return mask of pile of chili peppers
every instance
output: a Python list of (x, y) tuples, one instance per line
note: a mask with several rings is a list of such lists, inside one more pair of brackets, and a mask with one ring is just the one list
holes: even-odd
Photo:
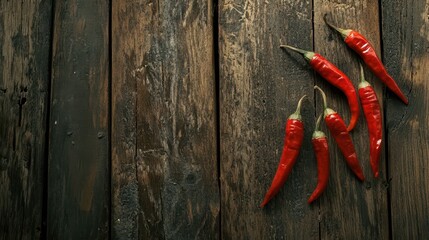
[[(365, 80), (363, 67), (360, 63), (360, 82), (357, 91), (348, 77), (332, 63), (319, 54), (287, 45), (281, 45), (280, 47), (292, 50), (302, 55), (322, 78), (340, 90), (346, 96), (350, 110), (351, 116), (348, 126), (339, 113), (328, 107), (327, 98), (322, 89), (317, 86), (313, 87), (320, 92), (323, 100), (323, 113), (318, 117), (312, 137), (312, 143), (317, 162), (318, 181), (315, 189), (308, 200), (309, 204), (319, 198), (328, 185), (329, 173), (329, 149), (327, 135), (319, 130), (322, 116), (331, 135), (334, 139), (344, 157), (346, 163), (360, 181), (366, 180), (358, 159), (352, 139), (349, 133), (356, 126), (360, 113), (358, 95), (368, 127), (370, 151), (368, 159), (375, 178), (379, 177), (379, 161), (382, 144), (382, 123), (381, 108), (376, 93), (370, 84)], [(286, 181), (295, 163), (304, 139), (304, 126), (300, 112), (303, 100), (306, 96), (304, 95), (299, 101), (295, 112), (289, 116), (286, 125), (286, 132), (283, 149), (278, 167), (271, 184), (260, 206), (264, 207), (280, 190)], [(408, 100), (394, 80), (387, 72), (382, 62), (378, 57), (375, 50), (370, 43), (364, 36), (355, 30), (339, 28), (328, 22), (325, 14), (324, 19), (327, 25), (342, 35), (345, 43), (359, 55), (370, 70), (404, 103), (408, 105)]]

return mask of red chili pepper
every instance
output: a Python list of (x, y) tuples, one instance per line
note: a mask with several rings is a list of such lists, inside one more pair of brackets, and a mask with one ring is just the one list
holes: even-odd
[(329, 177), (329, 151), (327, 137), (322, 131), (318, 130), (319, 128), (320, 122), (322, 118), (322, 113), (318, 118), (316, 124), (314, 132), (313, 131), (312, 142), (313, 147), (316, 157), (317, 161), (318, 175), (318, 179), (317, 186), (308, 200), (309, 205), (320, 196), (325, 190), (327, 186)]
[(370, 141), (370, 164), (375, 177), (377, 178), (379, 175), (379, 161), (382, 144), (382, 119), (380, 106), (375, 92), (371, 85), (365, 80), (362, 65), (360, 65), (361, 77), (361, 81), (359, 85), (359, 94), (364, 114), (367, 122)]
[(345, 43), (356, 52), (360, 56), (373, 73), (394, 93), (406, 104), (408, 105), (408, 98), (404, 95), (395, 81), (387, 72), (382, 62), (378, 57), (375, 50), (368, 40), (362, 35), (358, 32), (351, 29), (343, 29), (335, 26), (328, 22), (325, 14), (324, 19), (327, 25), (334, 29), (341, 34), (344, 39)]
[(330, 83), (341, 90), (345, 94), (347, 98), (351, 114), (351, 119), (347, 130), (351, 131), (355, 126), (359, 117), (359, 106), (357, 94), (355, 89), (352, 83), (348, 77), (332, 63), (320, 55), (320, 54), (300, 49), (287, 45), (281, 45), (280, 47), (284, 48), (288, 48), (297, 52), (301, 54), (310, 64), (314, 70)]
[(364, 177), (363, 172), (360, 166), (353, 143), (351, 137), (348, 132), (344, 121), (338, 113), (331, 109), (327, 107), (326, 96), (322, 89), (317, 86), (313, 87), (321, 92), (322, 96), (324, 105), (324, 110), (325, 122), (327, 126), (334, 138), (342, 153), (345, 158), (348, 165), (358, 178), (359, 180), (364, 181)]
[(298, 156), (303, 141), (304, 133), (304, 128), (300, 112), (302, 102), (306, 95), (304, 95), (299, 101), (295, 112), (289, 116), (286, 125), (286, 132), (283, 149), (279, 165), (270, 187), (266, 194), (262, 203), (259, 207), (264, 207), (280, 190), (280, 189), (284, 184), (287, 179)]

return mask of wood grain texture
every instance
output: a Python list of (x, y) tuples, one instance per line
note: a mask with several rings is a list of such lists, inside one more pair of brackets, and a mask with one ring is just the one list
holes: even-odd
[[(317, 179), (316, 166), (310, 140), (314, 125), (313, 90), (314, 79), (308, 65), (301, 57), (280, 49), (279, 45), (285, 43), (307, 49), (312, 49), (312, 13), (311, 2), (297, 1), (261, 1), (257, 0), (237, 1), (221, 0), (219, 4), (219, 22), (220, 104), (221, 196), (222, 222), (221, 233), (222, 239), (319, 239), (318, 206), (308, 206), (307, 199), (315, 188)], [(306, 93), (309, 98), (304, 102), (302, 115), (305, 127), (305, 140), (296, 164), (285, 185), (277, 196), (263, 209), (259, 207), (276, 171), (284, 142), (285, 124), (288, 116), (294, 112), (299, 98)]]
[(113, 80), (112, 133), (112, 239), (219, 239), (219, 195), (217, 175), (215, 85), (213, 43), (213, 16), (212, 1), (195, 0), (191, 1), (137, 1), (129, 2), (114, 0), (112, 7), (112, 76)]
[(40, 239), (42, 224), (42, 215), (43, 183), (46, 154), (45, 148), (46, 144), (45, 137), (48, 110), (47, 106), (48, 98), (50, 37), (51, 15), (51, 1), (34, 0), (36, 1), (0, 1), (0, 140), (0, 239)]
[[(348, 0), (219, 0), (163, 1), (142, 0), (124, 1), (48, 0), (4, 1), (0, 6), (0, 239), (253, 239), (423, 239), (429, 236), (428, 123), (429, 81), (429, 0), (354, 1)], [(330, 134), (331, 172), (328, 188), (318, 201), (310, 206), (306, 203), (317, 182), (316, 162), (310, 140), (316, 116), (322, 111), (320, 94), (314, 96), (313, 85), (318, 84), (328, 95), (329, 105), (349, 121), (350, 115), (345, 96), (313, 72), (298, 54), (280, 49), (279, 45), (284, 43), (321, 53), (346, 73), (357, 88), (359, 74), (358, 55), (348, 49), (339, 36), (325, 25), (322, 18), (326, 12), (337, 26), (356, 29), (369, 39), (410, 101), (409, 107), (404, 105), (365, 67), (366, 79), (374, 86), (385, 113), (385, 143), (380, 163), (381, 177), (374, 180), (369, 163), (369, 140), (363, 112), (352, 135), (367, 182), (360, 183), (349, 169)], [(276, 171), (283, 145), (286, 119), (295, 109), (298, 99), (305, 94), (309, 95), (303, 106), (305, 137), (301, 153), (287, 182), (278, 195), (263, 209), (258, 208)], [(110, 46), (109, 30), (113, 38)]]
[(109, 235), (109, 179), (110, 175), (109, 168), (109, 57), (108, 53), (109, 49), (109, 1), (94, 1), (78, 0), (66, 1), (61, 0), (55, 2), (55, 11), (53, 45), (50, 122), (48, 193), (47, 234), (48, 239), (107, 239)]
[(429, 98), (429, 83), (428, 79), (429, 71), (429, 1), (407, 0), (409, 1), (382, 1), (382, 28), (384, 48), (384, 60), (387, 68), (409, 100), (409, 106), (405, 106), (392, 94), (388, 92), (386, 115), (388, 131), (388, 165), (390, 185), (391, 219), (391, 226), (393, 239), (426, 239), (429, 235), (429, 183), (428, 179), (429, 173), (429, 164), (427, 160), (429, 156), (429, 132), (428, 128), (429, 118), (429, 110), (428, 106)]
[[(369, 139), (364, 115), (361, 108), (360, 118), (357, 125), (351, 134), (358, 157), (366, 178), (364, 184), (358, 181), (346, 164), (344, 158), (332, 137), (330, 137), (331, 165), (330, 181), (326, 193), (329, 197), (322, 200), (320, 205), (321, 213), (321, 239), (389, 239), (388, 205), (387, 198), (385, 163), (385, 157), (381, 155), (380, 164), (380, 179), (374, 179), (369, 162)], [(327, 13), (332, 22), (340, 27), (354, 29), (360, 32), (369, 40), (380, 55), (380, 44), (379, 27), (377, 23), (379, 18), (377, 1), (338, 1), (314, 0), (315, 18), (314, 22), (315, 30), (315, 51), (320, 53), (340, 68), (352, 81), (356, 89), (359, 83), (359, 68), (358, 64), (359, 56), (347, 47), (340, 35), (335, 32), (326, 25), (323, 20), (323, 15)], [(350, 119), (349, 108), (345, 96), (337, 89), (318, 77), (317, 81), (328, 95), (328, 103), (331, 107), (342, 115), (347, 124)], [(366, 79), (375, 87), (380, 104), (383, 103), (382, 87), (379, 81), (365, 67)], [(321, 112), (321, 98), (318, 96), (317, 109)]]

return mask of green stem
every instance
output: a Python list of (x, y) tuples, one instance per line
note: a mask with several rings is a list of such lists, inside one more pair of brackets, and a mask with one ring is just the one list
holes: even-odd
[(319, 130), (320, 123), (323, 115), (323, 112), (318, 118), (316, 122), (315, 130), (314, 131), (312, 135), (312, 139), (323, 138), (327, 137), (326, 136), (323, 132)]
[(305, 59), (309, 61), (314, 57), (315, 53), (310, 51), (308, 51), (301, 49), (288, 45), (284, 44), (285, 45), (280, 45), (280, 48), (287, 48), (296, 52), (300, 53)]
[(324, 92), (321, 88), (316, 85), (315, 87), (314, 85), (314, 89), (315, 89), (319, 90), (321, 94), (323, 99), (324, 109), (325, 109), (329, 108), (327, 106), (327, 100), (326, 96)]
[(303, 101), (306, 96), (307, 98), (307, 95), (303, 95), (305, 96), (302, 96), (297, 105), (296, 111), (295, 112), (296, 114), (300, 114), (301, 110), (302, 101)]
[(327, 20), (327, 15), (329, 14), (325, 14), (323, 17), (324, 20), (327, 25), (335, 30), (340, 33), (343, 37), (344, 38), (345, 38), (349, 35), (351, 31), (350, 29), (346, 29), (340, 28), (332, 24)]
[(361, 82), (365, 82), (364, 72), (363, 67), (361, 63), (359, 63), (360, 69), (360, 80)]
[(308, 53), (308, 51), (301, 49), (288, 45), (280, 45), (281, 48), (288, 48), (304, 55), (304, 54)]
[(301, 120), (301, 116), (300, 112), (301, 110), (301, 106), (303, 101), (306, 96), (305, 94), (299, 101), (297, 105), (296, 111), (288, 117), (288, 119), (292, 119)]
[(362, 88), (369, 86), (370, 86), (369, 81), (368, 83), (365, 79), (363, 67), (361, 63), (359, 63), (360, 69), (360, 82), (358, 87), (359, 89)]
[(316, 122), (315, 129), (315, 131), (319, 131), (319, 128), (320, 124), (323, 114), (324, 113), (320, 114)]

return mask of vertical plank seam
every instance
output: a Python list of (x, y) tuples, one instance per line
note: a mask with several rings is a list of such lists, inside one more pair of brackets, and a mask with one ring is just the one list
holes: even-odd
[[(388, 239), (392, 239), (392, 224), (391, 201), (391, 189), (390, 182), (389, 160), (388, 141), (389, 131), (388, 131), (386, 115), (387, 111), (387, 94), (386, 87), (383, 86), (383, 104), (382, 102), (383, 107), (383, 111), (384, 133), (384, 142), (385, 164), (387, 193), (388, 223), (388, 235), (389, 233)], [(379, 8), (379, 20), (380, 52), (382, 61), (384, 62), (384, 54), (383, 31), (383, 21), (382, 0), (378, 0)]]
[(108, 75), (109, 73), (108, 80), (108, 134), (107, 132), (108, 138), (108, 184), (109, 188), (108, 193), (109, 198), (108, 199), (108, 238), (112, 240), (112, 0), (109, 0), (109, 9), (108, 14), (109, 12), (108, 23), (108, 64)]
[(47, 224), (48, 202), (48, 180), (49, 162), (50, 130), (50, 115), (52, 95), (52, 87), (51, 89), (53, 78), (53, 51), (55, 23), (55, 9), (56, 7), (55, 0), (51, 0), (51, 6), (50, 37), (49, 42), (50, 42), (48, 58), (49, 58), (48, 74), (47, 92), (46, 109), (45, 138), (45, 144), (44, 151), (45, 159), (44, 157), (43, 178), (42, 203), (42, 218), (41, 239), (48, 239), (48, 233), (47, 235), (48, 228)]
[[(315, 53), (315, 35), (314, 37), (315, 31), (315, 19), (314, 4), (314, 0), (312, 0), (311, 3), (311, 7), (312, 13), (311, 11), (312, 23), (312, 48)], [(318, 203), (318, 209), (317, 218), (318, 224), (317, 222), (318, 230), (318, 236), (319, 240), (321, 240), (321, 204), (319, 200)], [(314, 117), (313, 121), (315, 121), (316, 120), (318, 116), (317, 111), (317, 101), (315, 96), (313, 93), (313, 101), (314, 113)], [(313, 88), (316, 84), (316, 76), (314, 70), (312, 70), (313, 80)]]
[[(15, 134), (17, 133), (19, 128), (23, 127), (22, 126), (22, 110), (23, 112), (21, 101), (22, 95), (22, 89), (20, 95), (18, 105), (19, 103), (19, 108), (18, 125), (18, 129), (16, 128)], [(22, 228), (20, 232), (20, 239), (23, 239), (23, 235), (25, 231), (24, 225), (26, 212), (25, 209), (25, 202), (22, 207), (23, 209), (21, 218), (21, 222), (20, 224)], [(23, 14), (24, 1), (21, 2), (20, 11), (21, 15), (20, 17), (20, 21), (21, 23), (19, 27), (19, 32), (23, 33), (22, 27), (24, 23)], [(27, 179), (27, 188), (26, 190), (22, 189), (26, 199), (28, 199), (28, 176)], [(20, 89), (24, 86), (23, 82), (25, 77), (21, 75)], [(21, 69), (24, 70), (24, 61), (21, 61)]]
[(212, 23), (213, 35), (213, 50), (214, 70), (215, 92), (215, 107), (216, 117), (215, 121), (216, 135), (216, 152), (217, 170), (218, 190), (219, 198), (218, 223), (219, 225), (218, 230), (219, 238), (222, 239), (222, 211), (221, 206), (222, 206), (221, 183), (221, 153), (220, 146), (221, 142), (220, 125), (220, 83), (219, 70), (220, 72), (219, 43), (219, 0), (212, 0), (213, 9), (213, 19)]
[[(139, 195), (139, 188), (138, 167), (138, 135), (137, 137), (138, 129), (138, 95), (137, 97), (138, 91), (138, 84), (137, 79), (134, 79), (134, 85), (135, 83), (134, 90), (135, 88), (134, 105), (134, 112), (135, 116), (134, 121), (135, 119), (134, 126), (135, 134), (134, 139), (135, 143), (134, 148), (134, 154), (133, 158), (135, 171), (134, 173), (135, 175), (135, 179), (137, 186), (137, 201), (140, 202)], [(139, 235), (140, 230), (139, 219), (139, 213), (137, 213), (136, 216), (136, 233), (137, 239), (139, 238), (140, 234)], [(161, 213), (162, 223), (164, 223), (164, 215), (162, 214)], [(160, 198), (161, 202), (160, 205), (163, 206), (162, 203), (162, 194), (160, 194)], [(138, 211), (140, 211), (140, 207), (141, 208), (139, 204), (137, 204)], [(163, 71), (163, 65), (161, 61), (161, 71)], [(165, 225), (164, 224), (163, 229), (165, 229)], [(161, 78), (162, 82), (163, 78)]]
[[(18, 104), (19, 108), (18, 121), (17, 125), (20, 129), (22, 125), (22, 110), (23, 112), (21, 101), (21, 96), (20, 95)], [(22, 27), (24, 23), (23, 14), (23, 8), (24, 3), (22, 0), (20, 8), (20, 21), (21, 23), (19, 27), (19, 31), (22, 35), (23, 32)], [(24, 76), (21, 75), (20, 84), (20, 88), (23, 88), (24, 84), (23, 85)], [(25, 211), (22, 211), (22, 221), (21, 225), (22, 227), (24, 223)], [(21, 69), (23, 70), (25, 69), (24, 62), (25, 61), (21, 61)], [(23, 230), (22, 232), (21, 230), (21, 234), (20, 238), (22, 239)], [(16, 129), (15, 134), (17, 134), (18, 130), (17, 131)], [(22, 93), (22, 89), (21, 90)]]

